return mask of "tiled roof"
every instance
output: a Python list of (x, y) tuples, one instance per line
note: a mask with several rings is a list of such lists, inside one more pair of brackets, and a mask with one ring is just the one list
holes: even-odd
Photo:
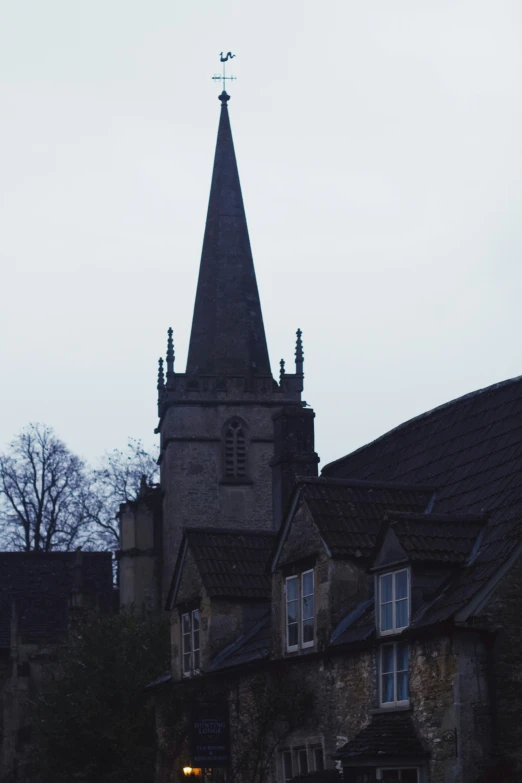
[(373, 551), (381, 524), (387, 514), (395, 511), (424, 512), (433, 497), (432, 487), (416, 487), (405, 485), (397, 485), (375, 482), (318, 479), (302, 479), (301, 497), (308, 508), (325, 542), (333, 557), (350, 557), (367, 561)]
[(233, 666), (244, 664), (269, 658), (270, 645), (271, 643), (271, 630), (270, 613), (268, 613), (246, 634), (240, 637), (216, 656), (212, 662), (210, 667), (210, 671), (214, 671), (229, 668)]
[(81, 552), (81, 570), (76, 572), (78, 552), (0, 552), (0, 648), (10, 647), (10, 630), (13, 604), (16, 611), (19, 632), (24, 643), (51, 643), (59, 640), (67, 630), (70, 597), (74, 588), (81, 585), (81, 592), (89, 596), (92, 604), (107, 608), (111, 606), (113, 590), (112, 583), (111, 553), (106, 552)]
[(462, 568), (453, 581), (424, 616), (424, 623), (446, 620), (467, 603), (509, 557), (522, 539), (522, 376), (469, 394), (406, 422), (378, 439), (324, 468), (323, 475), (330, 477), (421, 484), (430, 483), (438, 488), (432, 513), (488, 515), (488, 521), (478, 549), (469, 565)]
[(351, 740), (336, 751), (335, 758), (345, 760), (385, 757), (408, 757), (417, 758), (429, 755), (417, 736), (409, 712), (391, 712), (373, 715), (370, 723)]
[(447, 515), (427, 514), (423, 515), (409, 514), (398, 514), (389, 517), (389, 526), (394, 532), (410, 560), (417, 561), (456, 564), (465, 563), (486, 523), (486, 519), (482, 517), (461, 515)]
[(275, 534), (268, 531), (255, 531), (203, 528), (186, 528), (185, 533), (188, 544), (198, 568), (205, 588), (211, 597), (226, 597), (264, 599), (270, 599), (271, 579), (266, 567), (274, 542)]

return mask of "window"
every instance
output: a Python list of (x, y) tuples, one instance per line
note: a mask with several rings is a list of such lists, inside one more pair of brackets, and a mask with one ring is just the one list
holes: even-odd
[(404, 643), (384, 644), (380, 649), (380, 670), (381, 686), (380, 690), (381, 698), (381, 705), (388, 706), (408, 703), (409, 699), (409, 649), (407, 644)]
[(312, 569), (299, 575), (288, 577), (285, 582), (286, 598), (286, 642), (287, 650), (290, 651), (313, 646), (314, 642), (314, 573)]
[(245, 427), (239, 419), (233, 419), (228, 426), (225, 433), (225, 479), (239, 479), (247, 477), (247, 451), (246, 444)]
[(380, 623), (380, 634), (396, 633), (409, 625), (409, 574), (407, 568), (399, 571), (385, 574), (379, 577)]
[(293, 778), (292, 755), (292, 751), (288, 750), (282, 753), (282, 764), (283, 780), (285, 783)]
[(323, 749), (320, 745), (312, 748), (313, 764), (313, 771), (322, 771), (324, 768), (324, 762)]
[(306, 748), (301, 748), (297, 750), (297, 757), (299, 773), (300, 775), (304, 775), (308, 774), (308, 757)]
[(182, 645), (183, 667), (183, 676), (199, 673), (200, 663), (199, 615), (199, 610), (197, 609), (182, 615)]
[(382, 768), (377, 770), (377, 780), (386, 781), (404, 781), (404, 783), (418, 783), (418, 768)]

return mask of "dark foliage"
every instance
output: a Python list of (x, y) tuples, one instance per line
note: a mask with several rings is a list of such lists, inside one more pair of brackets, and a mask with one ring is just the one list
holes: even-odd
[(148, 614), (127, 610), (117, 615), (88, 614), (81, 619), (71, 633), (60, 660), (60, 676), (50, 682), (38, 702), (37, 750), (42, 778), (56, 783), (69, 783), (73, 780), (101, 783), (142, 783), (153, 779), (155, 752), (155, 734), (153, 710), (149, 693), (144, 687), (170, 664), (168, 618), (164, 613)]

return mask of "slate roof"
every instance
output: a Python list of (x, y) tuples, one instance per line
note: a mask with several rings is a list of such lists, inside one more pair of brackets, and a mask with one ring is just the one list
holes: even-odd
[(438, 487), (432, 513), (488, 515), (488, 521), (478, 548), (425, 614), (424, 624), (448, 619), (469, 602), (516, 550), (522, 539), (522, 376), (466, 395), (404, 423), (371, 443), (325, 467), (322, 472), (325, 477), (420, 484), (429, 483)]
[(188, 545), (196, 563), (204, 586), (211, 597), (225, 597), (269, 600), (271, 591), (271, 578), (266, 569), (274, 543), (275, 533), (268, 531), (261, 531), (203, 528), (186, 528), (184, 534)]
[(335, 758), (342, 760), (368, 759), (378, 757), (412, 757), (417, 758), (429, 755), (417, 736), (409, 712), (392, 712), (374, 714), (370, 723), (351, 740), (336, 751)]
[(389, 518), (388, 525), (394, 532), (410, 561), (431, 562), (453, 564), (461, 564), (466, 562), (480, 533), (484, 528), (487, 520), (483, 517), (468, 515), (446, 515), (428, 514), (424, 515), (408, 514), (397, 514)]
[(330, 646), (334, 646), (342, 644), (362, 642), (365, 641), (374, 635), (375, 628), (374, 599), (373, 597), (361, 602), (347, 615), (342, 619), (332, 633), (330, 639)]
[(271, 623), (270, 612), (268, 612), (249, 632), (241, 636), (217, 655), (212, 662), (210, 666), (210, 671), (214, 671), (229, 668), (235, 666), (265, 659), (269, 657), (271, 641)]
[(434, 494), (433, 487), (392, 484), (376, 482), (333, 480), (322, 478), (303, 479), (299, 495), (308, 508), (325, 542), (333, 557), (350, 557), (367, 562), (373, 551), (379, 530), (383, 521), (390, 512), (401, 511), (422, 513), (427, 509)]
[(23, 643), (51, 643), (59, 641), (67, 630), (70, 598), (73, 589), (81, 583), (81, 591), (90, 597), (93, 605), (110, 608), (113, 595), (111, 554), (107, 552), (82, 552), (79, 573), (76, 567), (78, 552), (0, 552), (0, 648), (10, 648), (10, 631), (13, 605), (15, 606), (19, 632)]
[(225, 92), (220, 96), (221, 109), (211, 186), (186, 369), (187, 375), (247, 376), (258, 375), (272, 377), (259, 296), (227, 105), (229, 97)]

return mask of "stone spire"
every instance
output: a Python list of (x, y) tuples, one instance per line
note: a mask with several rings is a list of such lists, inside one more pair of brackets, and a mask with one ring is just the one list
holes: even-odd
[(266, 339), (234, 148), (227, 104), (229, 97), (224, 90), (220, 96), (221, 109), (210, 194), (187, 363), (187, 375), (248, 376), (271, 376)]
[(175, 360), (173, 337), (173, 330), (170, 326), (167, 333), (168, 334), (167, 347), (166, 357), (167, 371), (166, 375), (167, 379), (167, 383), (172, 377), (174, 373), (174, 358)]

